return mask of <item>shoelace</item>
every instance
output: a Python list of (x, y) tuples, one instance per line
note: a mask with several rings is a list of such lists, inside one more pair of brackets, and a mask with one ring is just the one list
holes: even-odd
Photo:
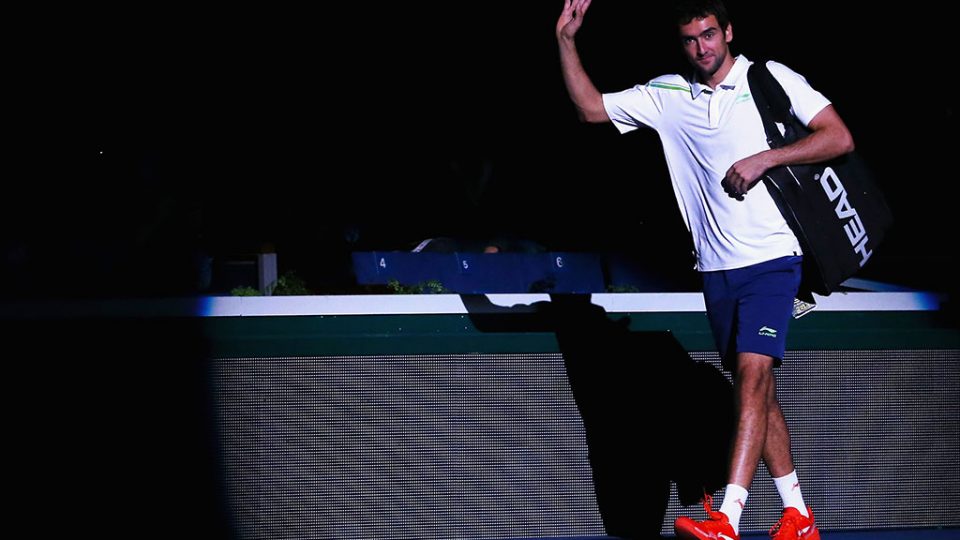
[(705, 492), (702, 500), (704, 508), (708, 516), (712, 520), (721, 520), (722, 513), (718, 512), (714, 512), (712, 509), (712, 496)]
[(772, 526), (768, 534), (772, 537), (774, 537), (778, 534), (784, 534), (788, 538), (799, 538), (799, 529), (795, 521), (795, 518), (784, 515), (779, 521)]

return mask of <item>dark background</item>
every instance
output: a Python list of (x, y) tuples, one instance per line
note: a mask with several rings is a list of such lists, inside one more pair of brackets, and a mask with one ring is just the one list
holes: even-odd
[[(639, 253), (652, 266), (690, 272), (690, 244), (675, 203), (657, 135), (646, 130), (621, 137), (610, 125), (580, 125), (562, 84), (554, 34), (561, 1), (443, 6), (362, 3), (311, 8), (235, 8), (219, 11), (89, 12), (59, 15), (42, 31), (18, 41), (11, 54), (10, 140), (6, 149), (2, 228), (2, 296), (114, 296), (196, 294), (198, 262), (206, 255), (220, 261), (274, 248), (282, 271), (295, 269), (315, 292), (351, 292), (348, 252), (355, 250), (409, 249), (425, 237), (450, 236), (484, 239), (505, 235), (534, 240), (549, 249)], [(871, 3), (814, 1), (801, 5), (728, 3), (734, 27), (733, 53), (785, 62), (831, 99), (852, 130), (860, 152), (877, 173), (896, 217), (896, 227), (862, 276), (921, 288), (956, 290), (949, 278), (957, 264), (948, 163), (954, 150), (950, 49), (937, 15), (910, 8), (877, 12)], [(590, 9), (577, 41), (585, 64), (600, 91), (617, 91), (667, 72), (685, 71), (667, 3), (597, 1)]]

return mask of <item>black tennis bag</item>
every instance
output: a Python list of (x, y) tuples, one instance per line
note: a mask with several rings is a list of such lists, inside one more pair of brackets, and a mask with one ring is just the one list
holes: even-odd
[[(853, 152), (820, 164), (783, 166), (768, 170), (762, 179), (787, 222), (798, 238), (804, 254), (803, 275), (800, 294), (809, 297), (810, 291), (827, 296), (866, 264), (892, 224), (892, 215), (869, 170), (857, 155)], [(764, 62), (756, 62), (749, 67), (748, 82), (762, 119), (770, 148), (779, 148), (809, 135), (810, 131), (790, 113), (790, 100), (779, 83), (772, 75)], [(777, 123), (782, 124), (784, 131), (778, 129)]]

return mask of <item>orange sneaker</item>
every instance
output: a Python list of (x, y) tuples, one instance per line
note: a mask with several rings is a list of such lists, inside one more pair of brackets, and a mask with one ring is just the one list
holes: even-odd
[(807, 509), (809, 517), (803, 516), (798, 509), (791, 507), (785, 509), (781, 518), (770, 530), (770, 536), (775, 540), (820, 540), (820, 535), (816, 526), (812, 510), (808, 505)]
[(674, 525), (676, 534), (678, 538), (689, 540), (740, 540), (739, 536), (734, 530), (727, 515), (722, 512), (712, 510), (712, 496), (705, 495), (703, 503), (708, 516), (707, 520), (699, 521), (683, 516), (676, 519)]

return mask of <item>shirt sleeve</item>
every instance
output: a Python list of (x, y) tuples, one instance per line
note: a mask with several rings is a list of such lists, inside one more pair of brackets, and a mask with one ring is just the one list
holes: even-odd
[(784, 89), (791, 102), (791, 112), (806, 126), (821, 111), (832, 103), (818, 91), (812, 88), (805, 78), (791, 69), (784, 65), (773, 61), (767, 61), (767, 68)]
[(602, 95), (604, 107), (608, 116), (620, 133), (626, 133), (644, 126), (656, 129), (662, 113), (662, 105), (656, 91), (648, 85), (640, 85), (615, 93), (607, 93)]

